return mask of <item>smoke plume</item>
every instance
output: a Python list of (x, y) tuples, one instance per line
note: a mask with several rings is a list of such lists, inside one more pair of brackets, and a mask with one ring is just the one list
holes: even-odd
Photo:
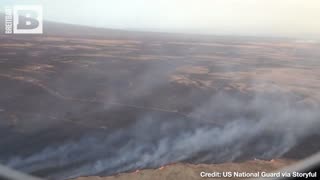
[(262, 159), (269, 159), (281, 157), (305, 138), (319, 133), (318, 128), (320, 127), (318, 107), (310, 107), (295, 103), (296, 99), (291, 96), (278, 93), (274, 94), (259, 94), (250, 98), (241, 98), (223, 93), (219, 93), (210, 98), (186, 117), (179, 117), (172, 119), (163, 119), (151, 113), (143, 115), (139, 120), (128, 128), (111, 131), (87, 134), (77, 141), (69, 141), (60, 145), (50, 146), (37, 153), (27, 157), (16, 157), (8, 160), (6, 164), (14, 168), (30, 173), (45, 171), (51, 179), (63, 179), (81, 176), (96, 175), (109, 175), (144, 168), (155, 168), (167, 164), (179, 162), (202, 163), (217, 163), (251, 159), (255, 158)]

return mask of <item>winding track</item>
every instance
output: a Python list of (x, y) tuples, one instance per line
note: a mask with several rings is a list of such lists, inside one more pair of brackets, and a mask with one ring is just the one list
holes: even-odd
[(40, 81), (36, 79), (20, 76), (12, 76), (5, 74), (0, 74), (0, 77), (8, 78), (9, 79), (23, 82), (28, 83), (32, 85), (42, 89), (49, 93), (51, 95), (59, 99), (61, 99), (67, 101), (73, 101), (85, 103), (100, 103), (118, 106), (120, 106), (144, 110), (161, 112), (170, 113), (174, 113), (185, 117), (189, 117), (189, 115), (184, 113), (179, 112), (176, 110), (172, 110), (156, 107), (148, 107), (130, 104), (121, 103), (117, 102), (107, 102), (101, 101), (94, 99), (78, 99), (80, 98), (69, 97), (64, 95), (60, 92), (56, 90), (54, 90), (48, 87)]

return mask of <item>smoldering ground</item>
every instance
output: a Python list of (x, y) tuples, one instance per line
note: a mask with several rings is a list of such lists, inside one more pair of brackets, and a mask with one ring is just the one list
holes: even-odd
[[(259, 40), (239, 40), (239, 44), (224, 38), (207, 43), (191, 43), (188, 35), (184, 40), (166, 39), (159, 41), (144, 39), (145, 34), (140, 34), (139, 43), (129, 44), (134, 48), (125, 48), (122, 40), (101, 41), (84, 39), (47, 38), (21, 39), (4, 38), (1, 58), (8, 60), (2, 61), (0, 78), (1, 84), (0, 109), (0, 163), (22, 171), (53, 179), (65, 179), (73, 177), (89, 175), (108, 175), (145, 168), (153, 168), (167, 164), (179, 162), (200, 163), (220, 163), (228, 161), (243, 161), (256, 158), (267, 159), (282, 157), (299, 158), (304, 157), (320, 149), (319, 136), (319, 105), (304, 103), (305, 96), (315, 101), (318, 96), (319, 82), (319, 45), (300, 45), (290, 42), (282, 43), (278, 42), (254, 43)], [(254, 88), (259, 83), (253, 82), (253, 87), (247, 86), (250, 79), (256, 79), (260, 84), (263, 79), (266, 85), (261, 89), (266, 92), (275, 85), (283, 86), (286, 92), (275, 90), (268, 93), (255, 93), (242, 87)], [(34, 52), (36, 56), (29, 56), (27, 52)], [(20, 43), (29, 45), (20, 48)]]
[(319, 106), (312, 106), (296, 103), (298, 97), (276, 92), (271, 94), (258, 94), (250, 98), (240, 98), (236, 96), (224, 93), (219, 93), (210, 98), (186, 117), (175, 115), (170, 117), (152, 113), (146, 113), (128, 128), (124, 128), (113, 131), (108, 129), (104, 132), (87, 134), (78, 140), (69, 141), (59, 145), (49, 146), (41, 151), (28, 156), (20, 156), (8, 159), (4, 164), (25, 172), (37, 174), (45, 174), (46, 177), (54, 179), (63, 179), (81, 176), (94, 175), (108, 175), (145, 168), (155, 168), (167, 164), (179, 162), (200, 163), (216, 163), (254, 159), (269, 159), (282, 157), (291, 150), (303, 142), (307, 138), (320, 135), (318, 130), (320, 126), (320, 113), (318, 112)]

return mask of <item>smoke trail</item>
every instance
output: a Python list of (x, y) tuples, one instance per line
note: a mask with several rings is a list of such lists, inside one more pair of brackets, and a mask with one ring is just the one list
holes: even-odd
[(304, 138), (310, 135), (319, 134), (317, 130), (320, 126), (320, 115), (317, 110), (320, 106), (310, 107), (303, 105), (297, 105), (296, 100), (290, 96), (281, 94), (275, 95), (258, 95), (248, 101), (221, 93), (214, 96), (206, 103), (189, 115), (200, 119), (196, 120), (192, 119), (162, 119), (151, 114), (147, 114), (131, 127), (113, 132), (88, 134), (78, 141), (71, 141), (59, 146), (49, 146), (42, 151), (28, 157), (15, 157), (5, 163), (10, 166), (29, 173), (42, 171), (46, 171), (49, 178), (60, 179), (91, 175), (108, 175), (137, 169), (158, 167), (166, 164), (185, 161), (196, 163), (216, 163), (254, 158), (268, 159), (280, 157), (294, 147)]

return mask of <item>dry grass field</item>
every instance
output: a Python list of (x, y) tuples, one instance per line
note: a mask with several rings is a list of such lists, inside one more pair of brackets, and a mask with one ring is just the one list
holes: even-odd
[[(84, 176), (103, 176), (118, 175), (108, 179), (165, 179), (197, 179), (200, 169), (223, 170), (272, 171), (317, 152), (320, 148), (319, 138), (320, 116), (320, 42), (278, 38), (225, 37), (156, 33), (130, 32), (48, 23), (44, 35), (20, 35), (12, 36), (0, 35), (0, 163), (22, 171), (50, 179), (63, 179)], [(143, 169), (157, 169), (166, 166), (163, 170), (140, 170)], [(136, 173), (116, 175), (120, 173), (131, 172), (140, 171)], [(174, 163), (180, 163), (175, 165), (165, 166)]]

